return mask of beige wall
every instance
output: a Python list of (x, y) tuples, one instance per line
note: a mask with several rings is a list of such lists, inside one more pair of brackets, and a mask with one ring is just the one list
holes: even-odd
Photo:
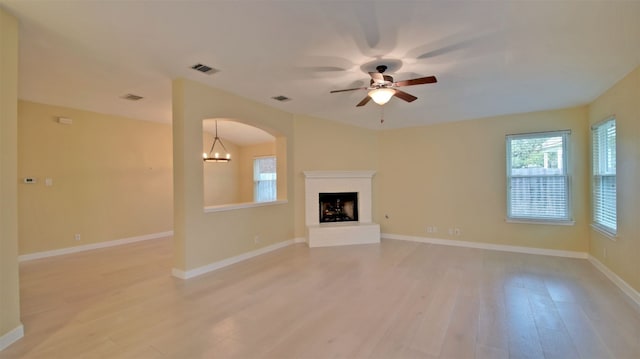
[(15, 329), (21, 326), (20, 319), (18, 260), (17, 174), (17, 122), (18, 24), (16, 19), (0, 8), (0, 199), (0, 338)]
[[(612, 115), (616, 116), (617, 136), (617, 216), (618, 238), (614, 241), (602, 235), (598, 231), (590, 230), (590, 253), (638, 291), (640, 291), (640, 66), (595, 100), (589, 107), (589, 123), (593, 124), (603, 120)], [(604, 255), (606, 249), (607, 255)]]
[[(18, 178), (33, 177), (38, 181), (34, 184), (19, 183), (19, 245), (21, 254), (32, 253), (168, 231), (172, 230), (172, 190), (171, 127), (166, 124), (136, 120), (67, 108), (19, 101), (18, 155)], [(73, 119), (73, 125), (64, 125), (57, 122), (58, 116)], [(45, 178), (52, 178), (53, 186), (45, 186)], [(80, 234), (81, 241), (74, 240), (74, 234)]]
[[(588, 139), (586, 107), (561, 110), (541, 112), (386, 131), (380, 133), (378, 188), (377, 220), (381, 225), (381, 232), (401, 235), (436, 238), (561, 250), (588, 251), (588, 218), (587, 177)], [(571, 129), (570, 166), (572, 186), (574, 226), (506, 223), (506, 193), (505, 134)], [(449, 235), (448, 228), (461, 228), (460, 236)], [(437, 233), (427, 233), (427, 226), (437, 226)], [(390, 219), (383, 218), (386, 213)]]
[(239, 202), (253, 202), (254, 198), (253, 187), (254, 187), (253, 174), (253, 163), (255, 158), (260, 157), (276, 155), (276, 143), (274, 142), (245, 146), (241, 146), (240, 151), (239, 188), (240, 198)]
[[(303, 171), (314, 170), (378, 170), (378, 140), (376, 131), (306, 116), (295, 115), (295, 138), (294, 142), (295, 150), (294, 159), (295, 175), (295, 191), (296, 237), (304, 237), (306, 233), (305, 219), (304, 176)], [(377, 197), (376, 192), (378, 175), (376, 174), (373, 179), (374, 190), (373, 199), (375, 212)]]
[[(204, 190), (204, 206), (213, 206), (241, 202), (240, 189), (240, 170), (241, 166), (239, 162), (241, 147), (225, 139), (224, 142), (225, 146), (233, 158), (230, 162), (203, 162)], [(207, 132), (203, 132), (203, 153), (209, 153), (215, 135)]]
[[(290, 192), (289, 189), (293, 187), (293, 180), (291, 174), (293, 169), (289, 169), (289, 159), (291, 152), (295, 150), (287, 144), (294, 141), (285, 136), (276, 136), (275, 145), (275, 154), (277, 159), (276, 166), (276, 171), (278, 180), (277, 183), (277, 200), (287, 200)], [(295, 198), (291, 198), (292, 202)]]
[[(178, 270), (187, 271), (272, 244), (293, 238), (293, 205), (290, 203), (209, 213), (203, 212), (203, 186), (202, 145), (198, 139), (202, 138), (202, 118), (222, 118), (240, 121), (267, 131), (278, 138), (286, 137), (287, 142), (292, 141), (294, 130), (292, 115), (282, 111), (188, 80), (179, 79), (173, 81), (173, 138), (174, 172), (174, 234), (175, 256), (174, 267)], [(278, 156), (278, 177), (287, 186), (292, 186), (292, 168), (287, 165), (287, 158), (292, 156), (293, 147), (285, 143), (277, 144), (276, 152)], [(287, 188), (282, 191), (285, 195), (293, 192)], [(279, 161), (282, 154), (283, 161)]]

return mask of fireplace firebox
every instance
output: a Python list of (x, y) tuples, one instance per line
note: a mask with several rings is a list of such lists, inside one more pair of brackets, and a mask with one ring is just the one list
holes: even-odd
[(358, 192), (340, 192), (338, 193), (319, 193), (319, 223), (336, 222), (349, 222), (358, 221)]

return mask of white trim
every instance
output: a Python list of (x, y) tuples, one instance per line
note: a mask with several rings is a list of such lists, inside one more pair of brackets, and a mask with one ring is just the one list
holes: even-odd
[(593, 130), (594, 130), (598, 127), (611, 120), (616, 120), (616, 116), (617, 115), (613, 114), (591, 125), (590, 129)]
[(602, 235), (609, 239), (613, 241), (616, 241), (618, 237), (616, 231), (616, 233), (612, 232), (607, 228), (603, 226), (596, 223), (591, 223), (591, 228)]
[(297, 237), (293, 239), (293, 242), (297, 244), (298, 243), (308, 243), (307, 238), (303, 237)]
[(31, 253), (18, 256), (18, 261), (20, 262), (44, 258), (74, 253), (91, 250), (116, 246), (134, 243), (136, 242), (173, 236), (173, 231), (165, 231), (167, 232), (162, 232), (113, 240), (102, 242), (70, 247), (47, 251)]
[(288, 203), (288, 200), (275, 200), (277, 201), (261, 202), (250, 202), (230, 204), (212, 206), (204, 207), (204, 213), (208, 213), (226, 211), (235, 210), (239, 209), (260, 207), (267, 206), (284, 204)]
[(189, 279), (232, 265), (275, 250), (286, 247), (295, 243), (296, 243), (297, 239), (291, 239), (261, 248), (232, 257), (228, 258), (193, 269), (185, 271), (175, 268), (172, 269), (172, 275), (180, 279)]
[(6, 348), (23, 337), (24, 337), (24, 327), (22, 323), (15, 328), (0, 337), (0, 352)]
[(551, 225), (570, 226), (576, 225), (574, 220), (552, 220), (530, 219), (524, 219), (506, 218), (505, 221), (506, 223), (529, 224)]
[(602, 263), (596, 258), (591, 255), (587, 258), (589, 262), (601, 272), (610, 280), (625, 294), (632, 300), (636, 307), (636, 309), (640, 311), (640, 293), (632, 287), (615, 273)]
[(496, 244), (473, 242), (456, 240), (429, 238), (425, 237), (409, 236), (385, 233), (381, 233), (381, 237), (387, 239), (411, 241), (424, 243), (473, 248), (491, 250), (512, 252), (529, 254), (555, 256), (561, 257), (587, 259), (589, 255), (585, 252), (569, 251), (537, 248)]

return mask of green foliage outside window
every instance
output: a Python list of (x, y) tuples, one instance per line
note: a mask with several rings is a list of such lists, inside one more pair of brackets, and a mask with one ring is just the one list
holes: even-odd
[(511, 142), (511, 153), (512, 157), (511, 162), (512, 169), (533, 168), (545, 168), (552, 169), (560, 167), (558, 155), (558, 151), (562, 145), (562, 138), (553, 136), (555, 137), (545, 137), (529, 138), (513, 139)]
[[(541, 151), (543, 143), (548, 139), (545, 138), (532, 138), (528, 139), (514, 139), (511, 143), (511, 164), (512, 168), (520, 168), (543, 167), (544, 163), (544, 159), (543, 152)], [(556, 164), (557, 162), (557, 155), (556, 157)]]

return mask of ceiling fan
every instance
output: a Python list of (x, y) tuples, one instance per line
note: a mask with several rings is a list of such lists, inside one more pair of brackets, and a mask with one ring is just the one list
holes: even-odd
[(376, 67), (377, 72), (368, 72), (371, 78), (369, 87), (363, 87), (329, 91), (334, 93), (358, 90), (369, 90), (368, 95), (356, 105), (357, 107), (364, 106), (372, 99), (380, 105), (384, 105), (394, 96), (399, 98), (407, 102), (412, 102), (418, 98), (396, 88), (400, 87), (434, 83), (438, 82), (435, 76), (431, 76), (395, 82), (392, 76), (383, 74), (388, 67), (384, 65), (380, 65)]

